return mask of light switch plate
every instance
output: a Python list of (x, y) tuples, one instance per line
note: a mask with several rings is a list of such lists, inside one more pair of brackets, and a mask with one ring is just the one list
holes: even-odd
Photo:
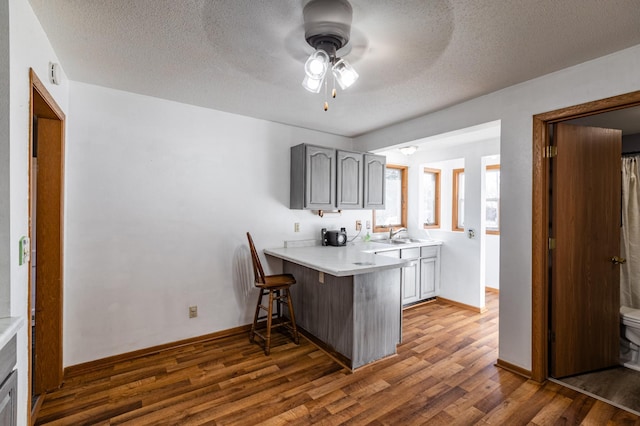
[(20, 266), (24, 264), (29, 262), (30, 258), (30, 241), (28, 237), (24, 236), (20, 238), (19, 243), (19, 264)]

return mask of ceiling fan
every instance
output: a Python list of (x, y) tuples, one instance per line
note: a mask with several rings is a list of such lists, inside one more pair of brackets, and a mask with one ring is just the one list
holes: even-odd
[(305, 63), (304, 69), (305, 73), (302, 85), (305, 89), (313, 93), (319, 93), (324, 85), (325, 93), (324, 111), (328, 110), (328, 103), (326, 99), (328, 88), (328, 79), (333, 77), (332, 97), (336, 98), (336, 81), (343, 91), (351, 86), (358, 79), (359, 75), (351, 65), (343, 58), (337, 56), (337, 52), (349, 42), (351, 34), (351, 27), (353, 12), (351, 5), (347, 0), (313, 0), (306, 4), (303, 10), (305, 37), (307, 42), (314, 50)]

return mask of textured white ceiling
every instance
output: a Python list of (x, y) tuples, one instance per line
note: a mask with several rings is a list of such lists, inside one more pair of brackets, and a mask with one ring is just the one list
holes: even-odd
[(303, 64), (311, 49), (304, 40), (302, 9), (308, 0), (29, 0), (60, 59), (69, 79), (347, 136), (355, 136), (411, 118), (640, 43), (640, 0), (350, 0), (353, 7), (352, 39), (342, 52), (361, 75), (356, 84), (330, 102), (329, 112), (322, 111), (323, 95), (312, 94), (302, 89)]

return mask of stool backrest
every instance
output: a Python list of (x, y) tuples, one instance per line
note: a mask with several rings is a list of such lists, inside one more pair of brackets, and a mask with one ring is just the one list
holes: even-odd
[(257, 252), (251, 236), (249, 232), (247, 232), (247, 236), (251, 252), (255, 281), (256, 283), (265, 284), (265, 275)]

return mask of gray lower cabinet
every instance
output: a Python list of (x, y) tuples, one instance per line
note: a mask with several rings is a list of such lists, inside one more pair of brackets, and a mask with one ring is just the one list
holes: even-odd
[(291, 287), (291, 296), (297, 325), (302, 330), (326, 350), (350, 368), (355, 369), (382, 358), (396, 353), (396, 347), (401, 339), (401, 326), (402, 314), (400, 301), (400, 277), (397, 269), (389, 269), (349, 276), (338, 277), (323, 273), (321, 281), (319, 271), (288, 261), (283, 261), (283, 272), (293, 274), (296, 278), (297, 284)]
[(436, 289), (436, 269), (437, 258), (430, 258), (426, 259), (420, 259), (420, 299), (425, 299), (437, 296)]
[(401, 294), (402, 304), (406, 305), (437, 296), (440, 289), (440, 246), (425, 246), (423, 247), (416, 247), (398, 250), (390, 250), (378, 252), (375, 254), (397, 258), (412, 259), (408, 265), (401, 268)]
[(411, 259), (411, 263), (403, 267), (401, 280), (402, 284), (402, 304), (412, 303), (418, 301), (420, 297), (420, 263), (419, 259), (420, 255), (420, 250), (419, 246), (414, 248), (400, 249), (400, 257), (404, 259)]
[(17, 423), (17, 371), (13, 370), (11, 374), (7, 377), (0, 387), (0, 425), (7, 426), (15, 426)]
[(339, 209), (363, 209), (363, 154), (361, 153), (338, 150), (337, 153), (337, 203), (336, 207)]
[(409, 265), (402, 268), (402, 305), (415, 302), (419, 300), (420, 292), (420, 264), (418, 260), (414, 260)]
[(336, 201), (336, 149), (305, 144), (301, 144), (291, 148), (290, 205), (291, 209), (335, 209)]
[(16, 364), (17, 357), (16, 352), (16, 336), (13, 336), (7, 344), (0, 349), (0, 425), (5, 426), (12, 426), (17, 424), (17, 372), (14, 368)]
[(421, 247), (420, 272), (420, 293), (419, 300), (422, 300), (437, 296), (439, 294), (440, 286), (440, 246), (427, 246)]

